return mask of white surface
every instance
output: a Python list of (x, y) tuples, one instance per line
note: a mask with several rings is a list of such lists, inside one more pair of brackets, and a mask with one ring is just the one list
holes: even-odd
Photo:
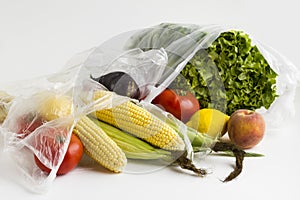
[[(0, 0), (0, 83), (17, 80), (27, 79), (33, 77), (56, 72), (75, 54), (98, 45), (113, 36), (123, 32), (150, 26), (163, 22), (172, 22), (206, 24), (222, 24), (235, 26), (243, 29), (262, 42), (272, 46), (290, 59), (296, 66), (300, 66), (299, 48), (300, 44), (298, 22), (300, 15), (298, 9), (298, 2), (290, 0), (283, 1), (237, 0), (225, 0), (221, 1), (211, 0), (175, 1), (163, 0), (140, 1), (136, 0), (120, 1), (93, 1), (89, 0), (79, 1), (41, 1), (37, 0), (17, 1)], [(200, 178), (179, 172), (173, 168), (165, 168), (154, 173), (135, 175), (126, 173), (115, 175), (108, 174), (103, 171), (96, 171), (76, 170), (65, 176), (57, 178), (47, 194), (41, 195), (32, 194), (16, 183), (4, 153), (0, 152), (0, 189), (1, 199), (53, 199), (69, 197), (83, 198), (112, 199), (126, 198), (135, 199), (152, 199), (156, 198), (181, 199), (255, 199), (269, 199), (273, 198), (296, 199), (300, 197), (297, 181), (300, 177), (300, 160), (298, 154), (298, 144), (300, 140), (299, 128), (300, 110), (300, 91), (298, 86), (296, 98), (296, 115), (294, 119), (284, 123), (276, 130), (268, 130), (264, 139), (261, 144), (252, 150), (266, 155), (262, 158), (247, 158), (244, 163), (244, 169), (242, 173), (236, 180), (225, 184), (220, 181), (231, 171), (234, 160), (230, 158), (210, 158), (202, 163), (213, 168), (213, 173), (204, 178)]]

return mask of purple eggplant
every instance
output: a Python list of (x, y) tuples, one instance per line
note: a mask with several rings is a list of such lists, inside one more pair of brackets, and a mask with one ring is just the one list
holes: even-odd
[(106, 87), (107, 89), (116, 93), (120, 95), (129, 97), (135, 99), (139, 99), (140, 95), (140, 90), (137, 84), (133, 78), (128, 74), (124, 72), (118, 71), (114, 72), (112, 72), (96, 78), (91, 77), (92, 79)]

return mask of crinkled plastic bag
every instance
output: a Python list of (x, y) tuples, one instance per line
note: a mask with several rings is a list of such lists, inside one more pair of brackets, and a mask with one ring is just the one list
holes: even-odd
[[(13, 167), (18, 175), (16, 181), (30, 190), (34, 192), (43, 193), (48, 190), (56, 177), (57, 172), (63, 159), (70, 141), (70, 137), (73, 129), (77, 122), (83, 116), (105, 108), (110, 108), (131, 100), (126, 97), (105, 95), (99, 99), (94, 100), (94, 91), (107, 90), (103, 86), (91, 79), (91, 76), (97, 76), (117, 70), (126, 72), (132, 76), (145, 92), (154, 84), (159, 80), (167, 62), (166, 52), (162, 49), (158, 50), (144, 51), (137, 49), (125, 51), (115, 57), (110, 62), (106, 63), (102, 55), (110, 55), (105, 52), (99, 53), (92, 49), (77, 55), (68, 62), (63, 70), (54, 74), (20, 82), (8, 84), (0, 88), (5, 92), (1, 101), (2, 111), (8, 111), (8, 113), (1, 112), (4, 120), (0, 129), (4, 144), (3, 150), (12, 160)], [(124, 171), (130, 173), (140, 173), (151, 172), (166, 166), (170, 164), (173, 160), (158, 164), (154, 161), (153, 165), (145, 164), (143, 168), (139, 167), (142, 162), (137, 163), (132, 162)], [(155, 109), (145, 102), (139, 105), (146, 108), (163, 121), (169, 116), (160, 109)], [(97, 57), (97, 66), (86, 65), (85, 62), (92, 60), (86, 59), (92, 52), (102, 56)], [(35, 163), (34, 157), (37, 157), (47, 168), (52, 169), (50, 173), (43, 172)], [(191, 158), (192, 148), (189, 139), (185, 136), (184, 142)], [(52, 141), (57, 139), (61, 142), (54, 145)], [(179, 122), (179, 126), (186, 127)]]
[[(168, 113), (151, 104), (151, 102), (143, 100), (152, 91), (159, 82), (165, 71), (168, 61), (168, 57), (166, 52), (163, 48), (159, 49), (149, 50), (144, 51), (138, 48), (128, 50), (124, 49), (118, 50), (111, 48), (110, 42), (115, 43), (115, 41), (110, 41), (102, 46), (82, 53), (75, 56), (67, 63), (66, 67), (71, 68), (75, 66), (82, 65), (84, 73), (88, 73), (84, 77), (90, 76), (95, 78), (114, 72), (124, 72), (130, 75), (134, 79), (138, 86), (140, 91), (140, 96), (136, 99), (132, 99), (135, 103), (144, 108), (164, 122), (171, 119), (181, 131), (187, 153), (188, 158), (193, 159), (193, 149), (190, 140), (186, 134), (187, 130), (185, 124), (175, 118)], [(128, 161), (127, 166), (124, 171), (127, 173), (148, 173), (156, 171), (169, 165), (174, 161), (175, 158), (167, 161), (156, 160), (144, 162), (146, 160), (132, 160)], [(210, 147), (212, 145), (207, 142), (208, 146), (203, 147), (202, 152), (198, 154), (204, 156), (209, 152), (207, 151)], [(119, 85), (123, 83), (115, 83)], [(105, 46), (107, 44), (107, 49)]]
[[(78, 119), (89, 112), (91, 107), (95, 107), (97, 102), (97, 109), (105, 108), (110, 105), (107, 98), (99, 99), (96, 103), (92, 98), (92, 94), (94, 90), (98, 90), (100, 86), (87, 79), (82, 79), (79, 83), (77, 77), (79, 75), (81, 67), (65, 70), (65, 71), (31, 80), (23, 80), (22, 82), (12, 83), (2, 88), (11, 97), (10, 101), (6, 106), (8, 112), (1, 127), (1, 136), (3, 137), (4, 145), (3, 150), (10, 158), (15, 166), (11, 169), (16, 169), (17, 179), (16, 181), (28, 188), (30, 191), (41, 193), (47, 191), (55, 178), (68, 146), (73, 127)], [(47, 168), (51, 169), (51, 173), (45, 173), (38, 168), (34, 161), (34, 154)], [(59, 99), (60, 105), (51, 105), (54, 99)], [(54, 144), (53, 140), (59, 140), (60, 142)]]
[[(278, 126), (285, 120), (294, 115), (294, 99), (295, 89), (300, 79), (300, 70), (291, 63), (288, 59), (272, 48), (257, 41), (246, 33), (240, 30), (214, 25), (204, 25), (204, 26), (180, 24), (169, 24), (165, 23), (139, 32), (133, 35), (126, 44), (126, 48), (134, 48), (149, 49), (164, 48), (168, 52), (169, 60), (169, 67), (176, 71), (181, 71), (189, 65), (194, 65), (195, 67), (185, 73), (190, 73), (194, 69), (201, 71), (199, 68), (209, 68), (200, 75), (203, 76), (211, 97), (211, 102), (208, 107), (218, 108), (222, 111), (231, 113), (238, 109), (253, 109), (263, 114), (267, 123), (269, 128)], [(230, 86), (235, 84), (232, 76), (227, 76), (231, 70), (238, 70), (256, 65), (262, 65), (252, 69), (256, 70), (264, 67), (264, 70), (269, 70), (267, 66), (263, 66), (264, 58), (272, 69), (277, 74), (276, 83), (266, 83), (273, 85), (267, 86), (260, 90), (258, 94), (253, 96), (256, 87), (261, 87), (266, 82), (273, 77), (269, 74), (264, 77), (264, 72), (246, 76), (242, 70), (235, 75), (239, 79), (234, 79), (245, 85), (241, 90), (245, 90), (255, 88), (242, 93), (236, 91), (233, 97), (228, 96), (228, 91), (232, 89)], [(251, 105), (251, 100), (249, 105), (243, 102), (249, 100), (244, 98), (239, 98), (243, 96), (248, 96), (253, 99), (263, 97), (261, 106)], [(218, 85), (220, 90), (225, 90), (226, 97), (223, 98), (224, 102), (220, 102), (220, 97), (214, 93), (218, 93)], [(234, 108), (230, 110), (229, 104), (234, 101), (239, 101)], [(272, 97), (268, 90), (275, 87), (277, 98), (273, 93)], [(229, 61), (230, 67), (221, 67), (227, 63), (218, 63), (218, 61)], [(195, 63), (207, 59), (214, 62), (201, 64)], [(161, 80), (162, 85), (170, 85), (169, 79)], [(246, 77), (253, 80), (258, 78), (253, 76), (260, 76), (256, 83), (251, 81), (247, 82)], [(231, 36), (238, 41), (230, 43)], [(239, 34), (228, 35), (232, 30)], [(250, 57), (252, 51), (256, 50), (254, 57)], [(196, 57), (204, 53), (202, 60)], [(215, 44), (219, 37), (221, 38), (219, 43)], [(220, 78), (211, 78), (211, 76), (215, 77), (224, 75)], [(208, 51), (213, 45), (212, 52)], [(173, 77), (174, 73), (170, 72), (170, 76)], [(253, 59), (253, 62), (248, 62), (249, 59)], [(255, 87), (248, 84), (257, 84)], [(214, 105), (212, 102), (219, 101)], [(199, 98), (200, 104), (203, 100)], [(211, 59), (216, 56), (218, 59)], [(239, 65), (236, 69), (234, 65)], [(217, 107), (219, 103), (222, 107)], [(228, 70), (223, 72), (219, 70)], [(242, 52), (245, 48), (246, 52)], [(208, 77), (205, 73), (209, 73)], [(261, 53), (263, 57), (258, 54)], [(214, 83), (216, 86), (212, 87)], [(264, 103), (269, 100), (270, 102)], [(273, 98), (271, 102), (270, 98)]]
[[(234, 110), (241, 109), (252, 109), (263, 114), (267, 122), (268, 128), (277, 127), (283, 121), (294, 115), (294, 101), (295, 90), (300, 79), (300, 70), (295, 66), (288, 59), (272, 48), (261, 43), (253, 38), (249, 34), (237, 29), (216, 25), (171, 24), (165, 23), (156, 26), (139, 30), (135, 30), (123, 33), (114, 37), (100, 45), (95, 50), (85, 61), (86, 66), (95, 65), (97, 58), (97, 52), (107, 52), (106, 59), (111, 61), (112, 55), (116, 55), (128, 50), (137, 48), (145, 51), (163, 49), (167, 53), (168, 61), (167, 65), (160, 77), (159, 81), (153, 81), (152, 87), (148, 86), (148, 92), (144, 101), (150, 102), (160, 93), (166, 88), (175, 83), (179, 76), (179, 80), (185, 80), (187, 84), (180, 89), (192, 90), (201, 94), (205, 94), (204, 98), (200, 97), (200, 107), (211, 107), (226, 112), (230, 115)], [(194, 71), (199, 71), (198, 78), (202, 80), (200, 87), (192, 85), (197, 78), (192, 79)], [(227, 63), (229, 63), (229, 68), (225, 69)], [(218, 64), (218, 59), (223, 62)], [(134, 68), (126, 72), (134, 71)], [(185, 70), (186, 75), (181, 74)], [(221, 53), (217, 52), (221, 49)], [(242, 85), (237, 87), (238, 84)]]

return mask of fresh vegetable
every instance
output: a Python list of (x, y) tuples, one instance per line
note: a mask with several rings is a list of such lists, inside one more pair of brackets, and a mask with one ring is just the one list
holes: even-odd
[(27, 136), (39, 127), (43, 125), (46, 121), (45, 119), (44, 119), (36, 113), (28, 113), (26, 114), (21, 116), (16, 120), (16, 124), (15, 126), (13, 131), (19, 134), (18, 137), (20, 138), (24, 138)]
[(42, 126), (41, 128), (37, 129), (36, 130), (35, 135), (36, 133), (35, 138), (33, 142), (33, 146), (36, 150), (35, 154), (38, 158), (47, 168), (52, 169), (59, 164), (58, 163), (58, 162), (62, 155), (63, 148), (66, 141), (67, 135), (69, 130), (68, 127), (58, 127)]
[(114, 72), (112, 72), (96, 78), (90, 77), (94, 80), (98, 82), (104, 86), (110, 91), (116, 92), (117, 94), (130, 97), (131, 98), (138, 99), (140, 96), (140, 91), (138, 86), (134, 79), (128, 74), (124, 72), (118, 71)]
[[(57, 172), (57, 175), (62, 175), (66, 174), (71, 171), (77, 166), (81, 159), (83, 154), (83, 146), (79, 138), (74, 134), (72, 134), (71, 137), (69, 145), (64, 157), (64, 158)], [(36, 155), (34, 155), (34, 158), (35, 162), (39, 168), (47, 173), (49, 173), (52, 171), (47, 167), (40, 161)], [(54, 141), (47, 140), (47, 141), (54, 142)], [(58, 143), (63, 142), (59, 140)], [(51, 152), (55, 151), (54, 148)], [(56, 152), (53, 154), (57, 154)]]
[(151, 159), (167, 159), (172, 156), (170, 151), (169, 151), (158, 148), (156, 148), (148, 143), (138, 138), (119, 129), (115, 127), (101, 121), (93, 117), (89, 118), (102, 129), (112, 140), (116, 142), (116, 143), (122, 150), (125, 154), (127, 158), (134, 159), (142, 159), (146, 160)]
[(238, 109), (240, 110), (235, 111), (231, 116), (228, 123), (228, 133), (230, 140), (238, 146), (243, 149), (248, 149), (253, 147), (259, 143), (263, 138), (265, 130), (265, 122), (263, 116), (259, 113), (251, 110), (243, 109)]
[(220, 136), (224, 135), (227, 131), (227, 123), (229, 119), (229, 116), (215, 109), (205, 108), (196, 112), (186, 124), (188, 126), (197, 130), (201, 133), (205, 133), (209, 135), (214, 138), (220, 137)]
[[(236, 110), (241, 108), (253, 110), (263, 107), (268, 109), (277, 96), (276, 91), (276, 79), (277, 75), (272, 69), (257, 47), (252, 42), (248, 35), (241, 31), (232, 30), (220, 33), (220, 35), (210, 34), (197, 26), (185, 26), (177, 24), (161, 24), (157, 26), (138, 33), (132, 36), (128, 43), (127, 48), (140, 48), (144, 50), (164, 48), (167, 50), (169, 58), (169, 67), (175, 67), (180, 63), (200, 44), (204, 47), (196, 52), (196, 53), (189, 61), (180, 73), (190, 85), (197, 98), (200, 102), (202, 108), (213, 108), (230, 115)], [(211, 39), (215, 40), (209, 45), (206, 43), (207, 39)]]
[[(127, 101), (110, 109), (97, 110), (95, 114), (98, 119), (119, 128), (147, 141), (152, 144), (163, 149), (170, 150), (184, 150), (185, 146), (183, 141), (173, 129), (154, 115), (153, 115), (145, 109), (141, 107), (130, 101)], [(95, 100), (102, 97), (106, 93), (101, 91), (95, 93)]]
[[(189, 92), (182, 91), (176, 92), (175, 90), (169, 89), (165, 89), (163, 92), (158, 95), (153, 99), (152, 103), (158, 106), (163, 108), (166, 111), (172, 114), (178, 119), (184, 122), (184, 123), (188, 121), (193, 114), (200, 109), (200, 106), (198, 101), (192, 93), (188, 91)], [(185, 93), (182, 95), (177, 93)]]
[(87, 155), (88, 155), (98, 163), (109, 170), (113, 172), (121, 172), (127, 164), (127, 160), (125, 154), (115, 142), (98, 126), (91, 120), (87, 116), (83, 116), (77, 123), (72, 132), (77, 135), (83, 143), (84, 149)]
[(187, 158), (186, 151), (179, 151), (175, 150), (175, 151), (169, 150), (171, 151), (161, 149), (150, 144), (141, 139), (136, 137), (106, 123), (100, 121), (92, 117), (90, 118), (99, 126), (104, 129), (109, 136), (120, 146), (125, 153), (128, 158), (135, 159), (151, 160), (156, 159), (161, 159), (166, 162), (164, 164), (168, 163), (173, 165), (177, 164), (182, 168), (192, 171), (198, 175), (203, 176), (207, 174), (206, 170), (198, 168), (193, 164), (191, 160)]

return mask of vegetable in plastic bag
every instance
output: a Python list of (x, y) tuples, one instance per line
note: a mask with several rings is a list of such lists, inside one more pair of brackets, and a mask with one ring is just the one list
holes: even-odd
[(114, 72), (109, 73), (96, 78), (90, 77), (94, 80), (105, 86), (108, 90), (115, 92), (118, 94), (129, 97), (135, 99), (139, 99), (140, 95), (140, 92), (137, 84), (133, 78), (129, 75), (127, 73), (118, 71), (114, 71)]
[[(166, 65), (168, 61), (167, 54), (164, 49), (157, 49), (148, 51), (144, 51), (138, 48), (133, 49), (125, 51), (124, 50), (118, 51), (110, 52), (110, 44), (107, 48), (109, 49), (102, 49), (102, 44), (99, 48), (95, 48), (86, 59), (82, 64), (85, 68), (90, 73), (91, 77), (96, 77), (96, 81), (98, 77), (103, 77), (107, 76), (103, 82), (105, 86), (112, 89), (108, 84), (107, 80), (118, 73), (126, 73), (125, 80), (120, 79), (116, 78), (114, 82), (117, 80), (120, 81), (125, 82), (128, 87), (123, 86), (121, 82), (117, 82), (117, 87), (121, 87), (119, 88), (117, 93), (124, 94), (125, 89), (135, 96), (139, 95), (139, 99), (142, 99), (146, 97), (153, 86), (157, 84), (158, 81), (161, 77)], [(124, 87), (124, 91), (119, 91)], [(138, 88), (138, 91), (134, 91), (134, 90)]]
[[(182, 59), (180, 54), (176, 55), (177, 51), (172, 50), (173, 43), (178, 43), (181, 39), (183, 44), (185, 39), (191, 37), (201, 48), (190, 46), (198, 50), (183, 68), (180, 72), (190, 85), (192, 89), (201, 103), (201, 108), (214, 108), (227, 113), (229, 115), (239, 108), (255, 110), (261, 107), (269, 108), (276, 96), (276, 79), (277, 75), (267, 62), (256, 46), (253, 45), (251, 40), (248, 35), (241, 31), (234, 30), (222, 32), (209, 46), (205, 39), (211, 34), (211, 30), (201, 30), (201, 27), (192, 27), (176, 24), (162, 24), (149, 30), (133, 35), (130, 42), (129, 48), (153, 49), (160, 48), (165, 48), (171, 57), (177, 56)], [(209, 47), (203, 47), (203, 43)], [(214, 90), (215, 94), (211, 94)], [(226, 102), (225, 106), (222, 102)]]
[[(174, 24), (164, 23), (159, 25), (141, 30), (135, 31), (128, 39), (125, 46), (126, 49), (136, 48), (140, 48), (144, 50), (164, 48), (168, 55), (168, 66), (159, 82), (166, 87), (171, 84), (180, 84), (181, 79), (185, 79), (190, 86), (191, 90), (196, 94), (202, 108), (208, 107), (217, 109), (229, 115), (239, 108), (254, 110), (258, 110), (265, 115), (270, 124), (276, 125), (288, 115), (293, 112), (293, 94), (296, 86), (300, 79), (300, 71), (291, 62), (273, 49), (256, 41), (243, 31), (239, 30), (226, 28), (216, 25), (206, 25), (202, 26), (187, 24)], [(149, 100), (158, 93), (149, 96)], [(181, 75), (178, 79), (178, 71)], [(170, 75), (172, 78), (167, 79)], [(284, 104), (281, 99), (286, 102)]]
[[(81, 158), (82, 151), (77, 151), (76, 155), (69, 159), (69, 145), (72, 144), (72, 130), (82, 116), (90, 112), (94, 109), (100, 109), (111, 106), (111, 101), (104, 96), (96, 101), (91, 96), (95, 90), (104, 89), (98, 84), (91, 80), (89, 76), (77, 78), (81, 71), (81, 66), (76, 66), (57, 73), (27, 81), (23, 81), (23, 84), (15, 83), (9, 83), (3, 88), (7, 93), (10, 100), (8, 105), (2, 113), (4, 121), (0, 128), (0, 132), (4, 140), (4, 146), (3, 150), (12, 161), (13, 166), (10, 168), (14, 169), (17, 176), (15, 181), (23, 185), (33, 192), (42, 193), (48, 190), (56, 176), (70, 171), (77, 165)], [(65, 157), (70, 162), (64, 162)]]

